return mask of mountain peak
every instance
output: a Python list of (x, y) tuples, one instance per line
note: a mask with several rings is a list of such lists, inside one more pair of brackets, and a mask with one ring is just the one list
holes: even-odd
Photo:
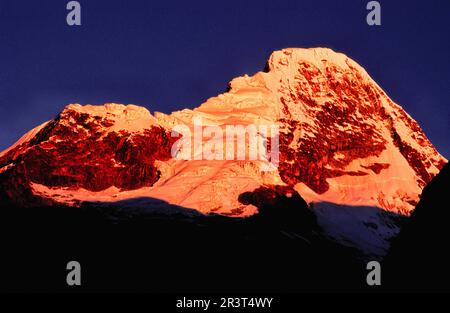
[(275, 71), (279, 70), (284, 71), (288, 68), (298, 68), (298, 65), (302, 63), (308, 63), (318, 68), (323, 70), (328, 66), (337, 66), (344, 70), (349, 70), (358, 71), (364, 78), (368, 78), (367, 72), (356, 62), (344, 54), (335, 51), (329, 48), (323, 48), (320, 47), (316, 48), (287, 48), (280, 50), (274, 51), (269, 58), (268, 63), (268, 68)]
[(139, 106), (131, 104), (126, 105), (122, 104), (114, 103), (106, 103), (102, 105), (83, 105), (76, 103), (74, 104), (70, 104), (66, 106), (64, 110), (71, 110), (100, 116), (104, 116), (108, 114), (115, 115), (127, 114), (133, 112), (135, 112), (131, 114), (138, 114), (144, 116), (150, 116), (150, 112), (146, 108)]
[(62, 118), (68, 119), (70, 123), (77, 123), (77, 118), (81, 118), (82, 120), (94, 122), (103, 121), (103, 127), (106, 127), (108, 131), (118, 131), (122, 130), (132, 132), (142, 132), (142, 131), (158, 124), (155, 118), (151, 115), (150, 111), (143, 107), (130, 104), (126, 105), (114, 103), (107, 103), (103, 105), (91, 105), (69, 104), (65, 108), (60, 114), (61, 119)]

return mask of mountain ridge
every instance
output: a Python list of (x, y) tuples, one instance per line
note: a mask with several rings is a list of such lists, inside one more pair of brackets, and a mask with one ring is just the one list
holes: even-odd
[[(193, 110), (186, 109), (167, 114), (156, 112), (152, 115), (147, 109), (133, 105), (107, 104), (100, 106), (69, 105), (52, 121), (47, 122), (31, 131), (14, 145), (0, 154), (0, 180), (2, 200), (24, 206), (45, 203), (58, 203), (76, 206), (84, 202), (114, 202), (131, 198), (150, 197), (163, 200), (171, 204), (194, 209), (204, 214), (219, 214), (238, 217), (245, 217), (257, 214), (258, 208), (252, 204), (239, 202), (241, 194), (269, 186), (286, 186), (294, 189), (311, 205), (329, 203), (337, 210), (356, 215), (358, 223), (385, 223), (382, 217), (364, 214), (358, 207), (368, 207), (408, 216), (418, 201), (422, 189), (448, 161), (437, 152), (420, 127), (401, 107), (393, 102), (361, 66), (343, 54), (324, 48), (301, 49), (289, 48), (273, 52), (267, 63), (266, 70), (251, 76), (245, 75), (231, 80), (228, 91), (210, 99)], [(224, 128), (228, 125), (276, 125), (280, 128), (279, 141), (280, 162), (276, 171), (260, 172), (261, 160), (177, 160), (170, 155), (170, 149), (177, 138), (170, 136), (174, 126), (182, 124), (193, 130), (194, 119), (201, 119), (204, 125)], [(386, 242), (399, 230), (394, 224), (388, 232), (382, 227), (374, 232)], [(352, 238), (339, 238), (340, 234), (335, 234), (337, 240), (348, 241)], [(321, 221), (326, 225), (331, 221), (326, 219)]]

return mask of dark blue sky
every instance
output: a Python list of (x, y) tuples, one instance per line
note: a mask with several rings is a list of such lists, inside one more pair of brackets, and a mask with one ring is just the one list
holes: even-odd
[(152, 111), (168, 112), (186, 107), (193, 108), (208, 98), (222, 92), (232, 78), (246, 73), (252, 74), (262, 69), (271, 51), (286, 47), (309, 47), (326, 46), (345, 53), (361, 64), (393, 99), (404, 107), (421, 125), (431, 140), (443, 155), (450, 158), (450, 104), (450, 48), (449, 31), (450, 1), (446, 0), (382, 0), (382, 27), (369, 27), (366, 23), (366, 0), (282, 0), (276, 1), (254, 0), (181, 0), (80, 0), (82, 7), (82, 27), (69, 27), (66, 23), (66, 0), (0, 0), (0, 150), (9, 146), (29, 129), (55, 116), (67, 104), (72, 102), (99, 104), (107, 102), (132, 103), (146, 106)]

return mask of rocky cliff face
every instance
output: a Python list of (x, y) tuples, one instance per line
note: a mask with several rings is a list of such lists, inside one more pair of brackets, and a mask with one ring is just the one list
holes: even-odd
[(288, 49), (273, 54), (269, 62), (269, 72), (282, 73), (278, 91), (283, 108), (284, 115), (281, 120), (286, 126), (288, 130), (282, 141), (283, 157), (280, 169), (280, 175), (285, 182), (291, 185), (301, 184), (300, 190), (318, 200), (326, 199), (336, 203), (379, 206), (384, 209), (404, 214), (411, 210), (421, 190), (446, 162), (436, 151), (418, 125), (402, 108), (391, 101), (382, 90), (359, 65), (346, 57), (328, 50), (299, 51)]
[[(195, 109), (178, 111), (168, 115), (156, 112), (153, 117), (145, 108), (112, 104), (101, 106), (68, 105), (56, 119), (46, 123), (27, 134), (15, 145), (0, 155), (0, 193), (3, 203), (25, 206), (40, 204), (62, 203), (76, 206), (84, 202), (98, 202), (107, 203), (136, 198), (142, 199), (135, 206), (145, 209), (149, 206), (142, 198), (160, 199), (174, 205), (191, 208), (205, 214), (214, 213), (238, 217), (252, 216), (259, 209), (251, 202), (242, 200), (242, 194), (272, 186), (285, 186), (285, 190), (295, 190), (313, 207), (323, 228), (335, 239), (360, 247), (367, 246), (373, 253), (375, 237), (377, 254), (386, 249), (387, 240), (398, 231), (397, 226), (384, 212), (394, 215), (408, 215), (417, 203), (422, 189), (439, 171), (446, 162), (429, 141), (419, 126), (399, 105), (395, 104), (358, 64), (344, 55), (328, 49), (312, 49), (286, 49), (274, 52), (268, 60), (265, 71), (233, 79), (227, 92), (210, 99)], [(280, 160), (279, 167), (273, 172), (262, 172), (259, 165), (265, 161), (227, 160), (174, 160), (169, 153), (175, 140), (170, 133), (174, 126), (183, 124), (193, 129), (193, 118), (201, 118), (204, 124), (224, 128), (228, 125), (277, 125), (280, 130), (279, 142)], [(355, 242), (355, 233), (338, 230), (342, 227), (372, 225), (376, 227), (364, 227), (364, 242)]]
[[(73, 105), (69, 106), (53, 120), (41, 127), (31, 139), (6, 152), (0, 157), (2, 196), (11, 202), (25, 206), (31, 206), (53, 201), (53, 199), (40, 199), (30, 192), (30, 184), (40, 184), (52, 188), (66, 188), (71, 190), (84, 189), (98, 192), (114, 186), (122, 190), (135, 189), (152, 186), (159, 178), (159, 172), (155, 165), (155, 160), (167, 160), (171, 157), (170, 148), (174, 140), (163, 128), (151, 124), (152, 118), (146, 109), (130, 106), (128, 107), (110, 104), (99, 110)], [(145, 127), (133, 132), (133, 127), (145, 120)], [(119, 125), (124, 121), (134, 126)]]

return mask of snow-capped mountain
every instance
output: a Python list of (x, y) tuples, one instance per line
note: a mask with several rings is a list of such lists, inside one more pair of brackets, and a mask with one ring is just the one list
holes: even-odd
[[(213, 213), (236, 217), (246, 217), (257, 213), (258, 207), (240, 202), (240, 195), (267, 186), (288, 186), (300, 194), (315, 212), (322, 227), (330, 236), (343, 243), (379, 255), (385, 252), (388, 239), (398, 232), (394, 215), (409, 215), (418, 201), (423, 187), (436, 175), (446, 162), (429, 141), (419, 126), (399, 105), (395, 104), (358, 64), (346, 56), (328, 49), (311, 49), (284, 49), (271, 54), (265, 70), (254, 75), (235, 78), (230, 83), (228, 91), (208, 100), (195, 109), (177, 111), (169, 115), (157, 112), (152, 115), (147, 109), (133, 105), (107, 104), (100, 106), (69, 105), (56, 118), (37, 127), (0, 155), (0, 193), (3, 203), (22, 206), (50, 205), (56, 203), (78, 206), (85, 202), (109, 205), (121, 200), (140, 199), (129, 205), (131, 209), (155, 209), (152, 198), (205, 214)], [(261, 171), (263, 160), (179, 160), (171, 156), (171, 149), (177, 138), (170, 135), (174, 127), (181, 124), (194, 130), (194, 119), (201, 119), (204, 125), (224, 128), (228, 125), (277, 125), (279, 129), (279, 166), (273, 171)], [(166, 209), (157, 205), (157, 211)]]

